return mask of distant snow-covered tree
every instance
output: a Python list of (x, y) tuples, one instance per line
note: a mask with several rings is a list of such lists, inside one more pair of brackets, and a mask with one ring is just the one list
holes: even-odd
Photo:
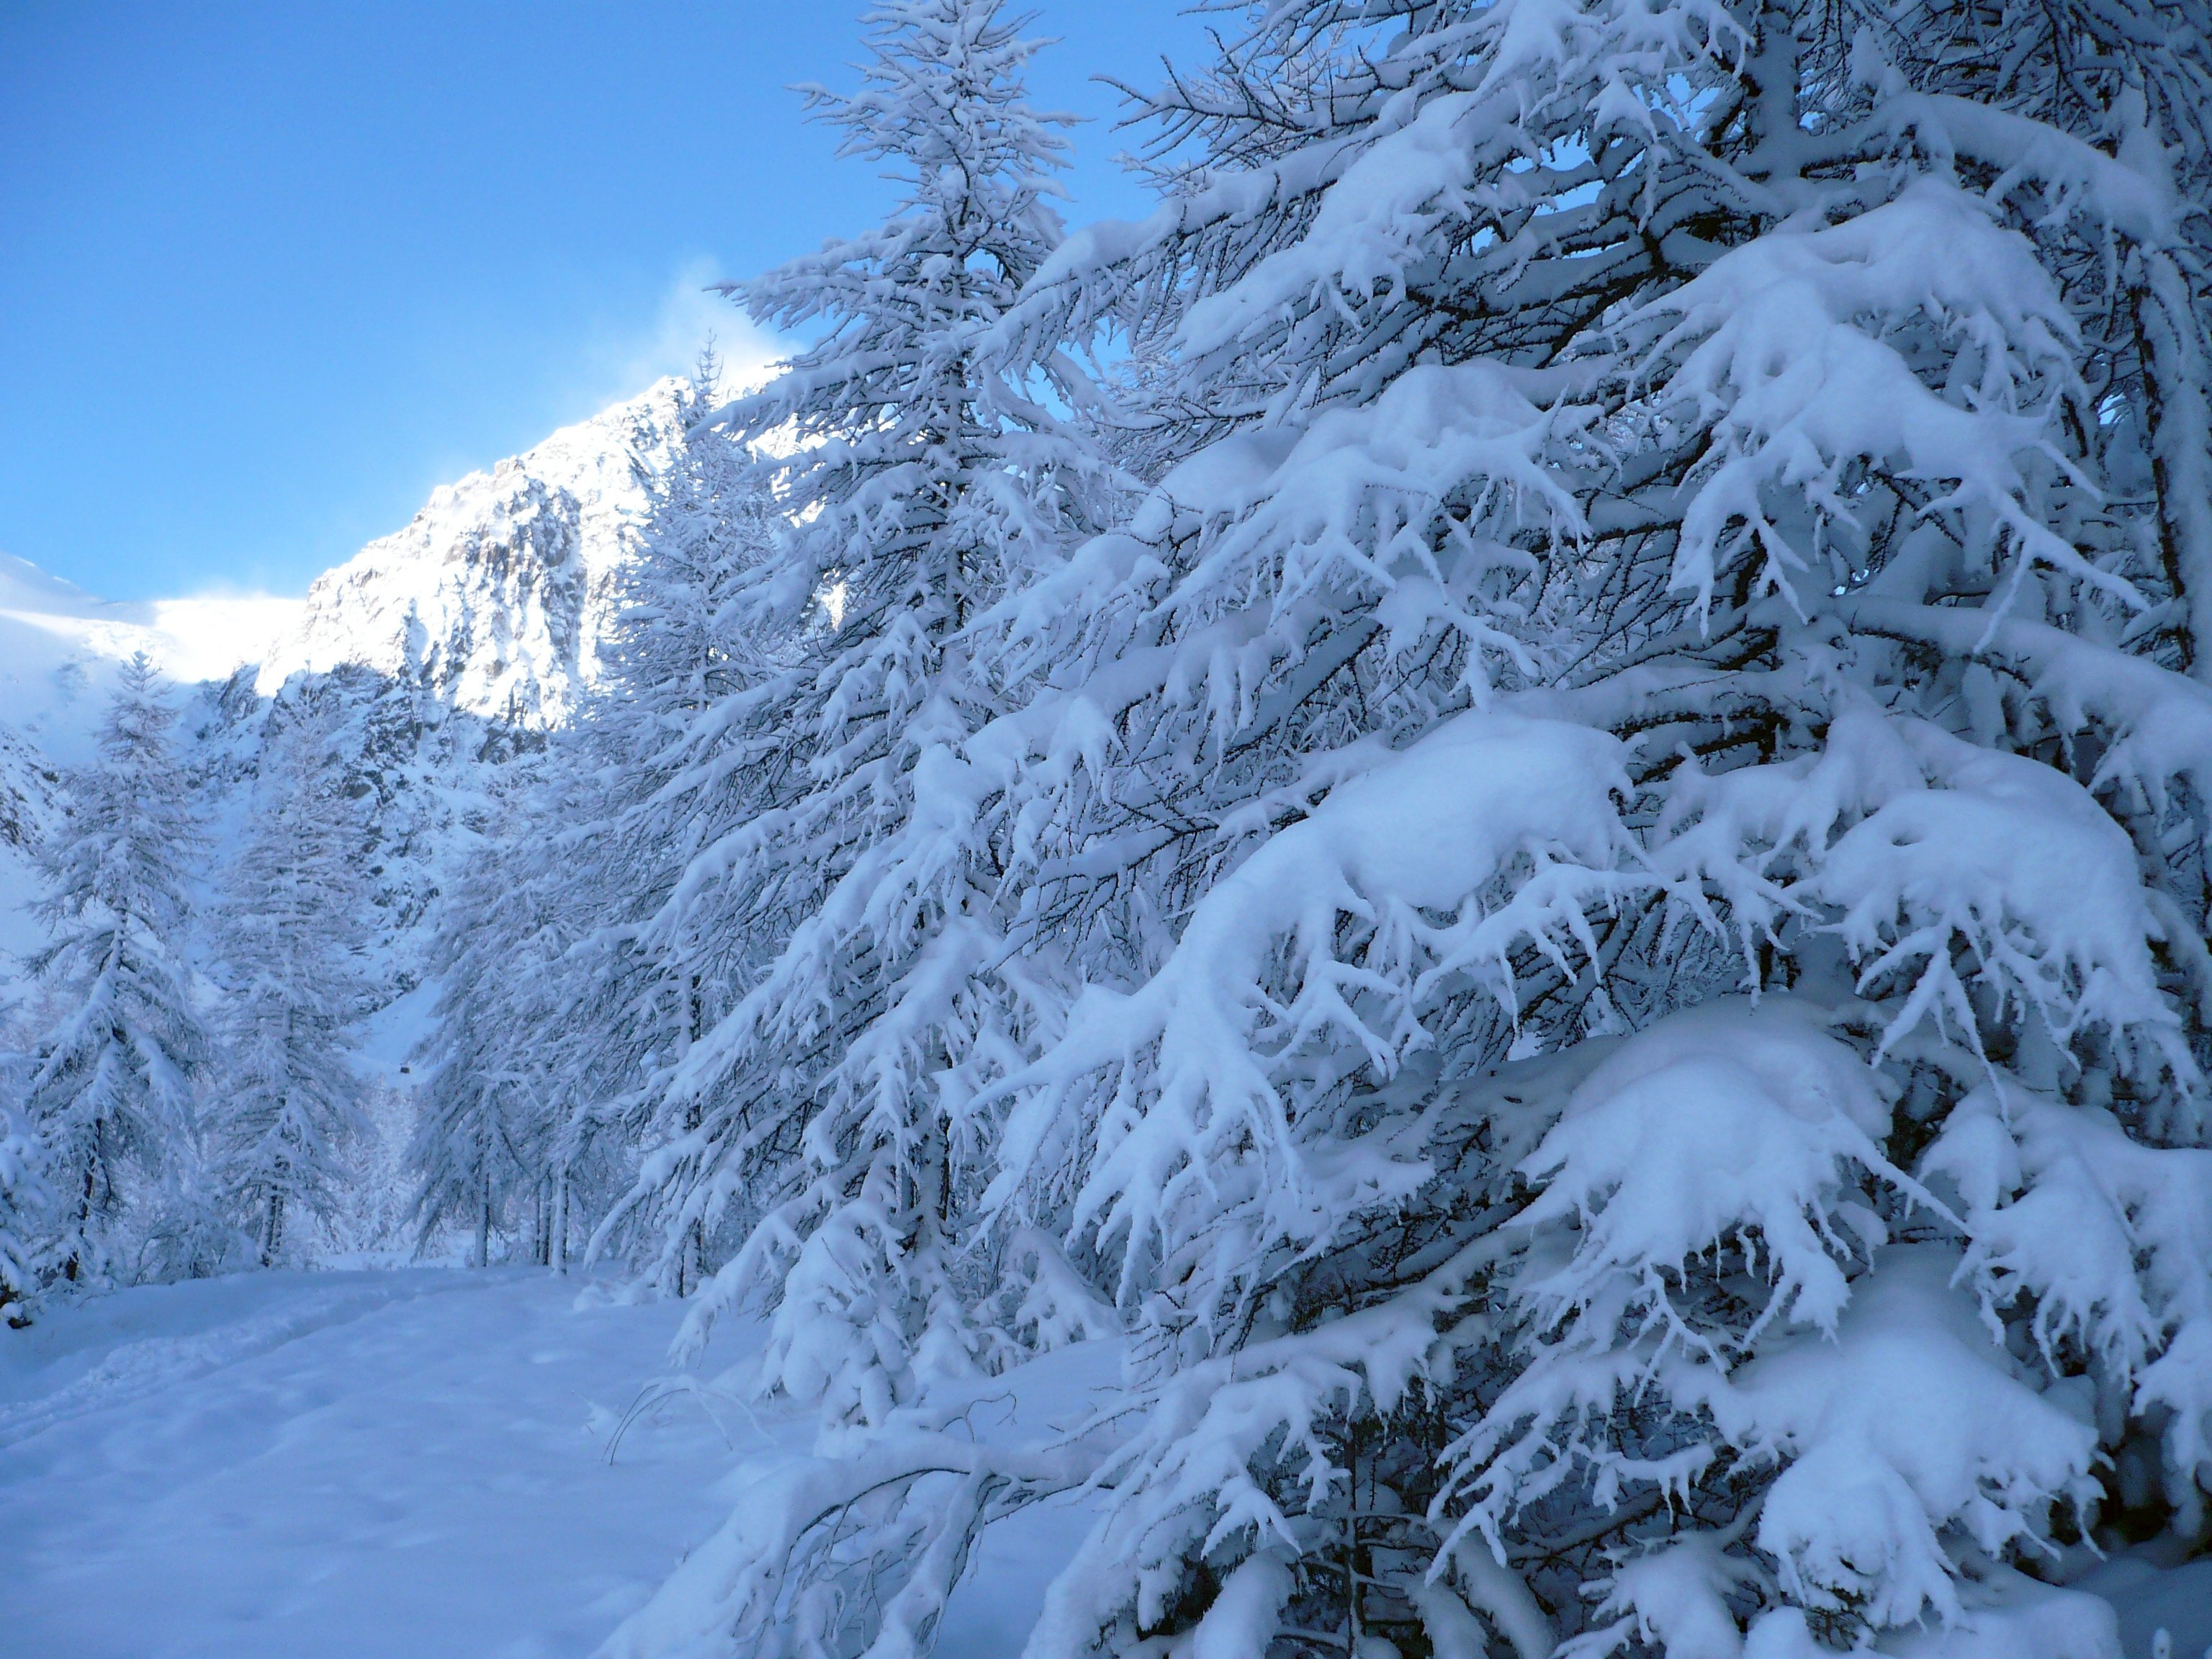
[(45, 1271), (74, 1285), (102, 1282), (129, 1268), (125, 1217), (133, 1177), (154, 1181), (195, 1132), (193, 1091), (208, 1047), (191, 994), (183, 950), (186, 874), (203, 842), (168, 738), (176, 717), (151, 664), (142, 652), (120, 667), (116, 690), (97, 731), (95, 757), (69, 777), (69, 814), (40, 852), (46, 890), (37, 907), (51, 939), (32, 959), (33, 970), (49, 988), (58, 1018), (40, 1041), (27, 1089), (27, 1109), (42, 1146), (58, 1218)]
[[(602, 685), (561, 746), (559, 799), (547, 796), (549, 869), (574, 940), (547, 972), (556, 995), (592, 1012), (563, 1026), (557, 1095), (564, 1122), (559, 1158), (597, 1221), (630, 1181), (641, 1143), (658, 1137), (660, 1101), (671, 1076), (720, 1012), (750, 955), (745, 937), (685, 920), (654, 926), (699, 852), (750, 805), (758, 733), (720, 726), (711, 714), (780, 675), (785, 665), (763, 639), (757, 593), (781, 519), (756, 459), (713, 413), (718, 368), (708, 354), (696, 370), (695, 416), (683, 464), (659, 481), (635, 557), (625, 571)], [(681, 1249), (661, 1255), (660, 1275), (673, 1293), (688, 1293), (700, 1280), (702, 1230), (695, 1227)]]
[(51, 1200), (41, 1175), (42, 1152), (35, 1131), (21, 1116), (11, 1100), (0, 1099), (0, 1317), (12, 1328), (28, 1324), (40, 1286), (39, 1263), (43, 1252), (41, 1240)]
[[(651, 498), (617, 583), (614, 623), (599, 652), (601, 672), (570, 724), (539, 735), (481, 816), (461, 879), (447, 896), (434, 960), (441, 989), (413, 1158), (422, 1182), (416, 1213), (424, 1239), (450, 1224), (475, 1231), (479, 1255), (504, 1237), (509, 1250), (559, 1267), (633, 1182), (642, 1143), (658, 1139), (654, 1104), (684, 1048), (703, 1030), (710, 998), (744, 954), (743, 943), (677, 929), (647, 934), (694, 856), (746, 786), (720, 735), (694, 723), (722, 701), (773, 670), (751, 632), (765, 549), (780, 519), (749, 453), (719, 420), (714, 400), (720, 370), (708, 352), (681, 399), (690, 428), (674, 466), (651, 480)], [(674, 1291), (696, 1285), (696, 1251), (676, 1262)]]
[(225, 876), (219, 947), (227, 981), (220, 1033), (222, 1089), (209, 1114), (216, 1174), (225, 1202), (255, 1238), (262, 1266), (296, 1258), (303, 1221), (332, 1214), (345, 1174), (346, 1146), (362, 1130), (362, 1085), (350, 1065), (350, 1035), (366, 989), (356, 961), (364, 924), (356, 864), (362, 836), (328, 755), (325, 723), (303, 712), (265, 747), (246, 841)]
[(451, 1225), (470, 1236), (472, 1263), (488, 1265), (495, 1239), (543, 1180), (557, 1124), (544, 1103), (551, 1032), (532, 1018), (546, 1012), (533, 1002), (549, 949), (545, 882), (532, 832), (541, 825), (529, 805), (538, 778), (520, 762), (500, 783), (483, 825), (474, 836), (460, 881), (444, 897), (429, 963), (439, 986), (435, 1024), (415, 1059), (428, 1070), (406, 1160), (419, 1181), (411, 1212), (421, 1249)]

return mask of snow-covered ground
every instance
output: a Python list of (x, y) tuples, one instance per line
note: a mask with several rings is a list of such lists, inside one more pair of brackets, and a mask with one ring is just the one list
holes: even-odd
[[(607, 1448), (661, 1362), (680, 1310), (663, 1302), (622, 1306), (538, 1270), (428, 1268), (255, 1274), (125, 1291), (56, 1311), (26, 1333), (0, 1332), (0, 1534), (8, 1564), (0, 1652), (21, 1659), (582, 1659), (644, 1601), (684, 1554), (727, 1518), (750, 1474), (809, 1443), (811, 1421), (678, 1396), (629, 1424), (611, 1462)], [(1066, 1508), (1028, 1515), (988, 1535), (945, 1621), (941, 1659), (1015, 1659), (1046, 1583), (1078, 1540), (1085, 1517)], [(2174, 1659), (2196, 1659), (2212, 1642), (2212, 1560), (2163, 1574), (2122, 1559), (2092, 1577), (2119, 1606), (2127, 1659), (2151, 1659), (2154, 1631), (2168, 1628)], [(972, 1417), (985, 1435), (1010, 1413), (1053, 1419), (1078, 1409), (1111, 1354), (1070, 1350), (981, 1389)], [(743, 1360), (744, 1335), (716, 1344), (720, 1364)]]
[[(122, 1291), (52, 1313), (27, 1332), (0, 1332), (0, 1651), (9, 1659), (560, 1659), (589, 1654), (730, 1511), (745, 1467), (809, 1443), (812, 1422), (678, 1398), (629, 1426), (611, 1462), (608, 1443), (661, 1361), (680, 1311), (672, 1304), (612, 1305), (538, 1270), (416, 1268), (250, 1275)], [(1013, 1536), (990, 1536), (948, 1615), (939, 1652), (952, 1659), (1016, 1654), (1050, 1571), (1080, 1535), (1082, 1516), (1066, 1511), (1024, 1517)], [(1045, 1363), (1060, 1405), (1085, 1380), (1064, 1354)], [(1015, 1410), (1003, 1389), (991, 1389), (977, 1417)], [(715, 1346), (721, 1364), (744, 1353), (743, 1336)]]
[(586, 1652), (659, 1583), (690, 1541), (721, 1515), (709, 1489), (728, 1459), (720, 1433), (696, 1411), (629, 1437), (611, 1464), (604, 1417), (629, 1405), (673, 1328), (676, 1310), (661, 1305), (574, 1309), (575, 1286), (539, 1273), (415, 1270), (258, 1275), (127, 1291), (57, 1315), (0, 1345), (0, 1531), (14, 1559), (4, 1648), (13, 1659), (342, 1659), (346, 1656), (524, 1659)]
[(2212, 1655), (2212, 1559), (2202, 1559), (2163, 1572), (2144, 1559), (2130, 1557), (2114, 1559), (2091, 1574), (2081, 1586), (2105, 1595), (2117, 1608), (2125, 1659), (2163, 1659), (2157, 1644), (2158, 1632), (2165, 1631), (2172, 1659), (2197, 1659), (2198, 1655)]
[[(32, 1329), (0, 1334), (0, 1659), (584, 1659), (743, 1503), (744, 1485), (811, 1442), (811, 1419), (721, 1397), (667, 1393), (656, 1408), (632, 1414), (661, 1364), (681, 1310), (669, 1303), (626, 1304), (537, 1269), (375, 1268), (311, 1273), (268, 1273), (134, 1289), (52, 1310)], [(939, 1659), (1016, 1659), (1050, 1576), (1073, 1549), (1088, 1517), (1066, 1507), (1031, 1512), (988, 1534), (945, 1621)], [(2140, 1558), (2111, 1561), (2083, 1582), (2118, 1607), (2125, 1659), (2194, 1659), (2212, 1650), (2212, 1559), (2161, 1572)], [(1011, 1377), (977, 1383), (969, 1421), (978, 1436), (1074, 1419), (1115, 1368), (1111, 1348), (1097, 1343), (1048, 1356)], [(742, 1369), (757, 1343), (742, 1326), (717, 1340), (714, 1362)]]

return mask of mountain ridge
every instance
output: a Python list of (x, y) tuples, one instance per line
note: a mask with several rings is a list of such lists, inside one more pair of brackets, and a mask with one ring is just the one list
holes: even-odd
[(322, 673), (351, 663), (421, 684), (465, 712), (556, 726), (568, 718), (599, 672), (599, 647), (615, 613), (617, 586), (651, 507), (653, 481), (680, 462), (688, 449), (687, 423), (701, 406), (690, 381), (668, 376), (637, 396), (556, 432), (530, 449), (437, 489), (406, 527), (376, 540), (312, 583), (296, 623), (271, 644), (255, 683), (268, 696), (298, 672)]
[[(212, 838), (220, 847), (239, 833), (270, 739), (303, 717), (324, 723), (348, 793), (362, 803), (361, 866), (374, 902), (379, 1004), (406, 993), (424, 973), (436, 901), (495, 813), (511, 763), (570, 717), (600, 671), (600, 652), (620, 602), (619, 582), (652, 511), (654, 480), (684, 459), (700, 400), (690, 382), (672, 376), (491, 466), (437, 488), (408, 525), (319, 576), (303, 599), (103, 600), (22, 559), (0, 554), (0, 952), (21, 959), (42, 937), (26, 906), (40, 888), (35, 847), (66, 808), (65, 769), (87, 759), (115, 666), (143, 649), (179, 684), (177, 744)], [(268, 617), (276, 623), (257, 649), (251, 629)], [(0, 985), (0, 1002), (26, 988)]]

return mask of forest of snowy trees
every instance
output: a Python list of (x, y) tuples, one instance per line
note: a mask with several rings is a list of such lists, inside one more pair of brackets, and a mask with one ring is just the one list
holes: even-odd
[[(660, 481), (596, 695), (507, 765), (465, 878), (441, 896), (407, 1201), (423, 1247), (604, 1274), (689, 1306), (675, 1362), (709, 1365), (724, 1322), (765, 1322), (757, 1391), (820, 1412), (816, 1453), (756, 1482), (610, 1652), (916, 1659), (988, 1524), (1080, 1491), (1099, 1518), (1048, 1594), (1027, 1659), (1543, 1659), (2105, 1655), (2069, 1579), (2126, 1543), (2212, 1546), (2212, 43), (2193, 0), (1274, 0), (1222, 9), (1214, 56), (1130, 97), (1152, 216), (1070, 229), (1054, 204), (1069, 122), (1027, 101), (1028, 21), (990, 0), (888, 0), (854, 87), (805, 94), (852, 161), (897, 181), (891, 216), (729, 293), (801, 348), (764, 390), (724, 402), (702, 371), (690, 459)], [(294, 1261), (362, 1167), (358, 839), (307, 699), (262, 766), (240, 848), (211, 876), (145, 665), (130, 669), (44, 859), (52, 940), (0, 1117), (0, 1292), (15, 1321), (93, 1286)], [(1047, 1438), (978, 1440), (972, 1383), (1085, 1341), (1120, 1345), (1119, 1389)]]

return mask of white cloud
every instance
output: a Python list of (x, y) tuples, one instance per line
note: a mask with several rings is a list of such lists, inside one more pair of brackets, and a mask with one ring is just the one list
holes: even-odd
[(260, 661), (280, 635), (297, 620), (304, 600), (275, 595), (222, 593), (153, 601), (143, 605), (105, 606), (105, 614), (82, 615), (14, 609), (0, 610), (0, 617), (74, 645), (94, 656), (118, 661), (143, 650), (163, 675), (181, 684), (222, 678), (244, 664)]
[(631, 397), (665, 374), (689, 375), (710, 333), (723, 363), (722, 385), (726, 394), (750, 390), (765, 382), (774, 364), (789, 353), (789, 343), (753, 323), (734, 303), (710, 288), (721, 276), (712, 260), (691, 260), (676, 272), (661, 294), (653, 319), (628, 337), (608, 340), (592, 354), (593, 378), (599, 382), (603, 404)]

